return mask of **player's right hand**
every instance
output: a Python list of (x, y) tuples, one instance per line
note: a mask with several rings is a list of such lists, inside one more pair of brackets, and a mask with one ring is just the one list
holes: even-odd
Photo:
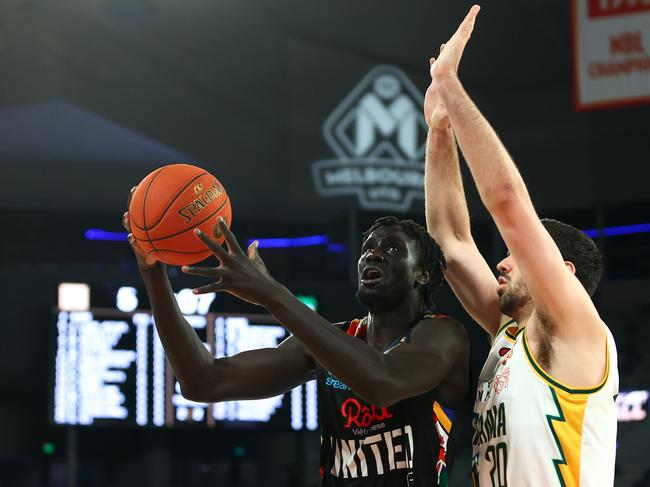
[[(138, 264), (139, 270), (149, 270), (157, 265), (161, 265), (153, 255), (141, 249), (131, 232), (129, 214), (128, 210), (124, 213), (122, 222), (125, 229), (127, 230), (128, 234), (127, 238), (129, 243), (135, 254)], [(136, 187), (132, 187), (130, 191), (127, 203), (127, 209), (129, 208), (132, 197)]]
[(474, 4), (456, 31), (446, 43), (437, 60), (431, 64), (431, 73), (433, 80), (439, 83), (445, 79), (458, 77), (458, 67), (465, 48), (470, 38), (474, 28), (476, 18), (480, 10), (480, 6)]

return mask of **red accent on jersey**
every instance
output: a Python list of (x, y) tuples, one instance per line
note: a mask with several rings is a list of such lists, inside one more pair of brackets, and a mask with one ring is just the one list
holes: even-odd
[(347, 334), (352, 335), (350, 336), (355, 336), (360, 320), (355, 319), (351, 321), (347, 330)]
[(347, 330), (347, 334), (365, 339), (367, 330), (367, 323), (363, 320), (356, 319), (351, 321), (349, 326)]

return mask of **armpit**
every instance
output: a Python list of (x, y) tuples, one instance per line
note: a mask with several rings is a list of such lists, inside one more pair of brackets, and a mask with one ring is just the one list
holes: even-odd
[(548, 313), (538, 310), (537, 312), (538, 324), (538, 330), (539, 336), (537, 354), (536, 358), (539, 364), (546, 370), (550, 370), (553, 356), (553, 349), (552, 347), (556, 326), (555, 322)]

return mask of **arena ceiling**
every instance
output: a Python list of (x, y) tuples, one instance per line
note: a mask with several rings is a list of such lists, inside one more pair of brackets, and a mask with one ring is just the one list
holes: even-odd
[[(199, 161), (221, 179), (231, 194), (236, 216), (278, 219), (324, 219), (355, 201), (352, 197), (322, 198), (313, 189), (312, 162), (334, 156), (322, 135), (323, 123), (367, 72), (377, 65), (390, 64), (402, 69), (422, 93), (427, 88), (428, 56), (451, 34), (471, 3), (463, 1), (398, 2), (383, 0), (347, 0), (292, 2), (285, 0), (126, 0), (58, 1), (33, 0), (0, 2), (0, 128), (0, 172), (3, 182), (0, 207), (121, 212), (128, 189), (160, 162)], [(648, 148), (650, 111), (647, 106), (576, 114), (572, 104), (572, 69), (569, 2), (563, 0), (485, 2), (462, 66), (462, 79), (484, 113), (491, 120), (521, 168), (541, 212), (648, 201)], [(411, 210), (419, 211), (421, 203), (416, 201)]]

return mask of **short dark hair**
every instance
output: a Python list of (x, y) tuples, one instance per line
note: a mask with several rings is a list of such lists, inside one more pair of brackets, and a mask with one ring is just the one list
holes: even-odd
[(385, 216), (377, 219), (363, 234), (363, 241), (365, 241), (373, 231), (382, 226), (391, 226), (396, 225), (401, 227), (405, 234), (411, 238), (415, 243), (419, 251), (419, 263), (425, 271), (429, 271), (430, 277), (429, 282), (422, 287), (422, 296), (425, 306), (430, 310), (435, 310), (435, 305), (433, 299), (433, 291), (442, 284), (444, 277), (443, 272), (446, 267), (446, 261), (442, 250), (440, 246), (423, 227), (414, 221), (409, 219), (399, 219), (393, 216)]
[(602, 262), (602, 256), (598, 248), (592, 239), (583, 232), (572, 226), (553, 219), (548, 219), (544, 218), (541, 222), (556, 244), (564, 260), (572, 262), (576, 270), (576, 276), (591, 297), (594, 293), (600, 281), (603, 267)]

